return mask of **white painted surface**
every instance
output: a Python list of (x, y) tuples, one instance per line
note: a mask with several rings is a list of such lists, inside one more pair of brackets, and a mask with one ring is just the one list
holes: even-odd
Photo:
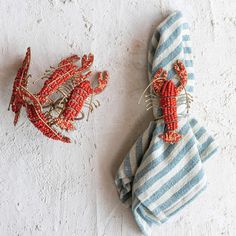
[[(147, 83), (146, 58), (148, 41), (154, 28), (167, 14), (170, 9), (180, 9), (187, 15), (192, 26), (192, 35), (197, 81), (194, 104), (192, 110), (193, 114), (217, 137), (221, 147), (219, 156), (207, 162), (205, 168), (209, 183), (208, 189), (185, 210), (163, 226), (155, 228), (152, 236), (201, 236), (236, 235), (236, 163), (235, 159), (236, 149), (236, 132), (235, 128), (236, 116), (235, 102), (236, 82), (236, 4), (235, 0), (222, 1), (205, 0), (175, 1), (141, 0), (131, 1), (119, 0), (87, 1), (65, 0), (42, 0), (34, 1), (0, 0), (0, 86), (1, 90), (0, 109), (0, 236), (57, 235), (69, 236), (73, 235), (94, 236), (127, 236), (140, 235), (129, 209), (125, 209), (118, 199), (113, 181), (115, 173), (124, 156), (140, 133), (145, 129), (151, 118), (151, 114), (146, 113), (142, 105), (137, 106), (137, 100)], [(24, 112), (16, 128), (12, 126), (13, 114), (7, 111), (14, 76), (27, 47), (32, 46), (32, 61), (31, 72), (37, 78), (49, 64), (54, 65), (60, 58), (72, 53), (82, 54), (91, 51), (95, 53), (95, 64), (97, 69), (108, 69), (111, 75), (109, 88), (98, 97), (103, 105), (91, 117), (89, 122), (79, 122), (79, 131), (73, 134), (76, 143), (68, 145), (46, 139), (27, 121)]]

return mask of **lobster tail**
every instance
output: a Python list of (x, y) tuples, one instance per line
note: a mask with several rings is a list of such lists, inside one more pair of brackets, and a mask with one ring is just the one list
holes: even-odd
[(28, 117), (32, 124), (41, 132), (46, 136), (49, 138), (56, 140), (59, 140), (66, 143), (71, 143), (70, 138), (67, 137), (62, 135), (52, 128), (47, 122), (47, 120), (42, 112), (37, 110), (33, 105), (31, 105), (27, 104), (26, 109)]
[(31, 54), (30, 47), (28, 47), (27, 50), (26, 54), (21, 66), (18, 70), (13, 86), (13, 89), (11, 99), (9, 105), (9, 110), (11, 106), (12, 111), (15, 113), (14, 121), (14, 125), (16, 125), (17, 124), (20, 113), (22, 106), (22, 102), (21, 98), (17, 89), (20, 86), (27, 87), (28, 79), (28, 72), (30, 64)]
[(172, 144), (178, 142), (182, 137), (183, 136), (175, 131), (169, 130), (171, 131), (168, 131), (158, 136), (162, 139), (163, 139), (164, 142), (170, 143)]

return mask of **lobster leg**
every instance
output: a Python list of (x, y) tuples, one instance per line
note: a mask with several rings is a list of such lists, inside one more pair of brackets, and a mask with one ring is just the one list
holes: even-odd
[(177, 88), (177, 95), (183, 90), (187, 83), (187, 72), (185, 67), (182, 61), (179, 60), (178, 59), (174, 65), (174, 68), (176, 72), (180, 78), (180, 84)]
[(70, 143), (71, 142), (69, 138), (60, 134), (49, 125), (46, 118), (42, 112), (40, 111), (42, 110), (37, 110), (33, 105), (29, 104), (27, 104), (26, 107), (27, 114), (29, 119), (34, 126), (46, 136), (49, 138), (56, 140), (59, 140), (66, 143)]

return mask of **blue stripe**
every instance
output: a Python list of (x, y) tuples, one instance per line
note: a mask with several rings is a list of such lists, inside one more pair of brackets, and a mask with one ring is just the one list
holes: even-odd
[(159, 31), (156, 31), (153, 36), (154, 39), (155, 37), (156, 43), (154, 46), (152, 43), (152, 39), (150, 43), (150, 47), (149, 51), (152, 56), (153, 57), (155, 53), (157, 45), (158, 45), (160, 39), (160, 35)]
[(202, 127), (196, 132), (197, 131), (194, 132), (195, 134), (196, 139), (199, 140), (200, 137), (205, 133), (206, 133), (206, 129), (203, 127)]
[(145, 155), (143, 154), (147, 151), (146, 150), (150, 144), (150, 143), (152, 140), (152, 138), (155, 133), (156, 128), (157, 124), (156, 122), (152, 122), (151, 121), (150, 126), (148, 133), (147, 146), (147, 148), (146, 146), (144, 151), (143, 149), (142, 156), (142, 161), (146, 160), (145, 159)]
[(188, 73), (188, 80), (194, 80), (195, 78), (194, 74), (192, 73)]
[(186, 88), (185, 86), (187, 92), (192, 93), (194, 89), (193, 86), (187, 85), (186, 84)]
[[(168, 72), (168, 77), (166, 78), (171, 79), (176, 75), (175, 69), (174, 71), (174, 68), (171, 68)], [(192, 73), (188, 73), (188, 80), (194, 80), (195, 78), (194, 79), (194, 74)]]
[(120, 198), (123, 203), (124, 203), (129, 199), (132, 197), (132, 192), (130, 191), (126, 191), (128, 192), (124, 194), (123, 197)]
[(200, 162), (200, 158), (198, 153), (196, 154), (195, 154), (191, 160), (187, 162), (185, 166), (169, 180), (169, 181), (162, 185), (162, 187), (157, 191), (148, 199), (143, 203), (147, 206), (154, 202), (167, 192), (169, 191), (172, 192), (171, 189), (176, 184), (182, 179)]
[[(201, 159), (203, 162), (212, 156), (217, 150), (217, 148), (216, 148), (209, 154), (204, 158), (201, 154), (202, 154), (202, 152), (209, 148), (209, 147), (214, 141), (214, 139), (210, 136), (209, 135), (207, 139), (203, 144), (199, 144), (199, 151), (201, 158)], [(206, 129), (203, 127), (201, 127), (200, 130), (194, 132), (195, 134), (196, 139), (199, 140), (202, 136), (202, 135), (206, 133)]]
[(199, 195), (206, 189), (207, 185), (206, 185), (201, 189), (189, 200), (174, 211), (169, 214), (168, 213), (168, 217), (170, 217), (178, 212), (182, 209), (187, 205), (190, 203)]
[(201, 160), (204, 162), (210, 158), (211, 157), (217, 152), (218, 148), (216, 148), (211, 152), (203, 159)]
[(127, 177), (132, 177), (132, 171), (130, 161), (130, 154), (127, 154), (126, 158), (125, 156), (124, 165), (124, 172)]
[[(156, 223), (157, 223), (157, 222), (153, 220), (153, 219), (149, 217), (147, 213), (145, 211), (145, 207), (141, 206), (143, 205), (141, 203), (138, 209), (137, 207), (137, 212), (139, 215), (140, 216), (144, 219), (146, 223), (148, 223), (149, 226), (151, 226)], [(151, 211), (150, 213), (152, 214)]]
[(182, 27), (183, 29), (185, 24), (180, 24), (182, 25), (179, 25), (163, 43), (159, 46), (158, 47), (156, 51), (156, 54), (153, 56), (156, 58), (162, 54), (166, 49), (172, 45), (174, 41), (178, 38), (182, 31)]
[(165, 126), (164, 121), (163, 123), (159, 123), (158, 127), (157, 125), (156, 128), (153, 132), (153, 137), (157, 137), (156, 136), (164, 131), (164, 124)]
[(152, 75), (154, 75), (158, 68), (162, 67), (164, 68), (166, 66), (175, 58), (181, 53), (183, 46), (182, 47), (182, 42), (180, 42), (180, 44), (165, 58), (156, 66), (154, 67), (152, 71)]
[(183, 41), (190, 41), (190, 36), (188, 35), (183, 35), (182, 38)]
[(143, 136), (139, 137), (136, 143), (135, 152), (136, 150), (136, 163), (137, 167), (139, 166), (142, 160), (143, 151), (142, 148), (142, 137)]
[[(164, 123), (160, 123), (159, 125), (155, 127), (155, 131), (154, 129), (151, 135), (150, 133), (150, 135), (152, 138), (157, 136), (159, 134), (164, 131)], [(152, 149), (152, 147), (149, 147), (149, 148), (146, 153), (145, 153), (143, 157), (143, 161), (149, 156)], [(162, 144), (163, 146), (163, 142), (161, 139), (159, 142), (159, 145), (156, 146), (157, 150)], [(156, 138), (152, 139), (155, 140), (155, 139)], [(152, 144), (151, 142), (150, 146)]]
[(186, 21), (184, 24), (183, 22), (183, 29), (185, 30), (186, 29), (190, 29), (189, 25)]
[[(130, 160), (130, 153), (128, 153), (124, 161), (124, 172), (127, 177), (133, 177), (134, 173), (132, 173), (131, 165)], [(142, 144), (141, 147), (136, 141), (136, 151), (138, 151), (139, 156), (138, 158), (136, 154), (136, 159), (139, 163), (141, 161), (140, 159), (142, 158), (143, 154), (142, 150), (140, 150), (140, 147), (142, 148)], [(147, 142), (150, 143), (151, 141), (153, 129), (154, 129), (156, 124), (154, 122), (150, 124), (149, 134)]]
[(196, 125), (197, 124), (198, 124), (197, 120), (194, 118), (192, 118), (189, 122), (189, 123), (193, 129), (195, 127)]
[(156, 129), (158, 129), (157, 124), (156, 122), (152, 122), (151, 125), (148, 136), (149, 140), (148, 143), (150, 144), (151, 141)]
[(201, 169), (196, 176), (195, 176), (187, 183), (178, 191), (171, 196), (168, 200), (156, 208), (153, 212), (154, 214), (158, 214), (159, 212), (163, 211), (167, 208), (168, 208), (181, 198), (187, 193), (195, 186), (201, 181), (204, 176), (204, 172), (203, 169)]
[(199, 150), (200, 154), (201, 155), (208, 147), (209, 149), (209, 147), (214, 141), (212, 137), (210, 135), (207, 140), (201, 145), (200, 146)]
[(141, 201), (140, 203), (139, 199), (135, 198), (135, 201), (137, 201), (137, 203), (132, 205), (132, 211), (137, 224), (138, 224), (139, 227), (142, 232), (145, 236), (149, 236), (145, 233), (147, 233), (145, 229), (144, 228), (144, 224), (150, 228), (153, 223), (156, 223), (151, 219), (152, 220), (148, 220), (151, 218), (146, 218), (146, 214), (144, 215), (143, 216), (143, 211), (140, 210), (141, 207), (142, 209)]
[[(133, 211), (134, 217), (136, 221), (136, 222), (138, 225), (140, 229), (145, 236), (147, 236), (147, 235), (142, 222), (141, 222), (139, 218), (141, 218), (141, 216), (138, 216), (140, 215), (135, 212), (136, 211), (138, 210), (136, 209), (134, 210)], [(142, 220), (145, 221), (145, 219)]]
[(170, 17), (168, 19), (165, 23), (166, 24), (163, 24), (159, 30), (160, 34), (162, 34), (172, 25), (179, 19), (182, 17), (182, 13), (179, 11), (176, 12)]
[[(154, 144), (145, 154), (145, 156), (147, 155), (148, 157), (155, 151), (159, 148), (161, 147), (168, 146), (166, 150), (164, 152), (149, 163), (140, 171), (137, 173), (136, 174), (134, 181), (134, 183), (138, 182), (142, 177), (146, 175), (149, 171), (153, 169), (161, 162), (167, 158), (178, 144), (178, 143), (170, 145), (166, 143), (164, 143), (160, 138), (160, 141)], [(191, 128), (187, 122), (180, 131), (179, 133), (186, 132)]]
[(193, 61), (191, 60), (184, 60), (185, 67), (193, 67)]
[[(181, 150), (165, 168), (152, 177), (146, 181), (145, 180), (144, 186), (139, 186), (135, 191), (136, 194), (138, 195), (148, 190), (148, 188), (149, 188), (161, 178), (172, 170), (185, 156), (195, 143), (195, 137), (192, 137)], [(162, 159), (164, 159), (163, 157)]]
[[(168, 71), (168, 75), (167, 79), (172, 79), (176, 74), (175, 70), (172, 68)], [(188, 80), (193, 80), (195, 79), (195, 75), (192, 73), (188, 73)], [(148, 64), (148, 70), (151, 74), (152, 72), (152, 66), (149, 62)], [(192, 66), (185, 66), (188, 67), (194, 67)], [(155, 74), (154, 72), (153, 75)], [(152, 79), (151, 77), (150, 79)]]
[(169, 80), (173, 78), (176, 74), (175, 70), (173, 69), (175, 68), (171, 68), (168, 72), (167, 80), (168, 78)]
[(183, 49), (185, 54), (191, 54), (192, 53), (192, 49), (189, 47), (184, 47)]

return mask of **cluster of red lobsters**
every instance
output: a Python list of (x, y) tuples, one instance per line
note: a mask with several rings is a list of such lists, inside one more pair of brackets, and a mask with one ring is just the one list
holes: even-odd
[(87, 106), (90, 112), (92, 111), (94, 106), (98, 106), (99, 102), (96, 103), (92, 100), (93, 96), (103, 91), (107, 85), (108, 79), (108, 71), (98, 72), (98, 85), (94, 89), (88, 79), (91, 75), (91, 71), (89, 70), (94, 60), (94, 56), (91, 54), (83, 56), (81, 60), (81, 67), (75, 64), (81, 59), (78, 55), (73, 55), (62, 60), (56, 68), (50, 66), (50, 70), (47, 70), (42, 79), (46, 79), (42, 88), (38, 93), (34, 94), (29, 91), (27, 87), (29, 76), (28, 72), (30, 64), (31, 52), (30, 48), (28, 48), (21, 67), (19, 68), (13, 85), (13, 89), (9, 107), (15, 113), (14, 126), (17, 123), (20, 113), (22, 107), (25, 107), (28, 118), (34, 126), (46, 136), (49, 138), (67, 143), (71, 142), (70, 138), (63, 135), (59, 130), (64, 130), (69, 131), (75, 129), (74, 121), (81, 119), (77, 117), (81, 114), (83, 119), (83, 107)]

